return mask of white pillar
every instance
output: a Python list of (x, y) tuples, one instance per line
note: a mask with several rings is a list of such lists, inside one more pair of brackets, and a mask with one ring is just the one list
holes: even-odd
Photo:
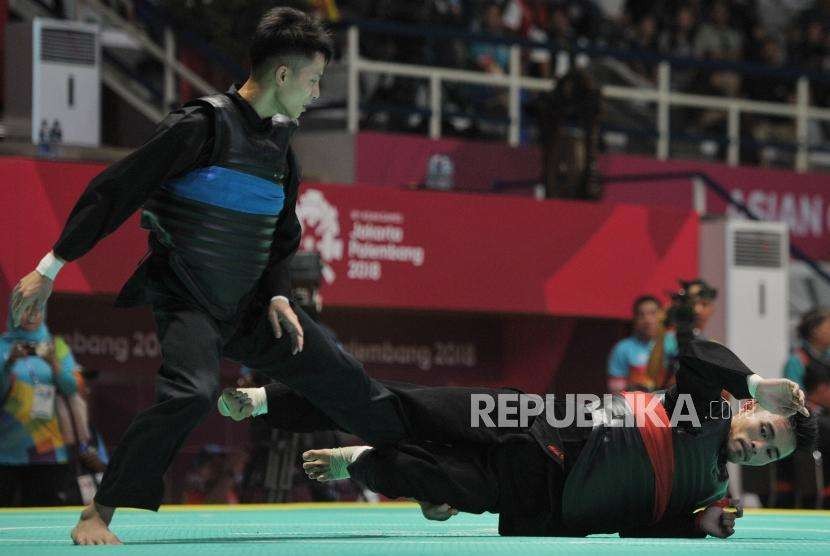
[(730, 103), (728, 111), (727, 132), (727, 136), (729, 141), (727, 149), (727, 163), (731, 166), (737, 166), (740, 162), (740, 111), (736, 103)]
[(441, 127), (442, 121), (441, 108), (442, 102), (441, 79), (437, 74), (433, 74), (430, 78), (430, 107), (431, 113), (429, 127), (429, 134), (431, 139), (437, 139), (441, 137)]
[(347, 43), (347, 62), (348, 66), (347, 71), (347, 125), (348, 131), (353, 134), (358, 133), (359, 121), (359, 31), (355, 25), (348, 28)]
[(797, 82), (796, 107), (796, 140), (797, 144), (796, 159), (796, 172), (807, 172), (809, 164), (809, 158), (808, 143), (809, 139), (808, 130), (808, 115), (810, 90), (808, 78), (801, 76)]
[(520, 85), (521, 73), (521, 48), (517, 45), (510, 46), (510, 56), (509, 75), (510, 79), (509, 90), (509, 118), (510, 122), (509, 126), (508, 139), (510, 146), (518, 146), (520, 141), (521, 119), (521, 89)]
[(670, 88), (670, 66), (668, 62), (664, 61), (659, 63), (658, 70), (657, 129), (658, 135), (657, 142), (656, 155), (658, 159), (665, 160), (669, 157), (670, 143), (670, 106), (669, 102)]

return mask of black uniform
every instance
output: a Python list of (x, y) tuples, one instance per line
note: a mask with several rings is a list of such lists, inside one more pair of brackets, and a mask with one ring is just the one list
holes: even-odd
[[(474, 513), (491, 512), (500, 513), (499, 532), (503, 535), (579, 535), (614, 531), (627, 536), (705, 536), (695, 526), (692, 512), (726, 495), (726, 444), (731, 422), (730, 414), (721, 412), (721, 392), (724, 388), (740, 399), (749, 397), (746, 380), (751, 373), (729, 349), (711, 342), (692, 341), (682, 358), (677, 384), (665, 393), (662, 403), (670, 416), (681, 393), (690, 394), (702, 426), (671, 429), (675, 465), (670, 499), (662, 519), (653, 523), (654, 475), (636, 428), (596, 426), (555, 429), (539, 416), (528, 429), (470, 427), (471, 394), (497, 395), (516, 391), (466, 388), (436, 388), (394, 383), (384, 383), (398, 399), (410, 425), (410, 437), (396, 447), (383, 447), (367, 452), (349, 467), (351, 477), (389, 497), (409, 497), (437, 504), (446, 503), (462, 511)], [(336, 428), (335, 423), (286, 386), (276, 384), (266, 387), (269, 411), (264, 417), (274, 427), (297, 432)], [(615, 396), (614, 405), (624, 413), (628, 405)], [(564, 406), (554, 408), (558, 419), (564, 417)]]
[(301, 229), (294, 211), (301, 173), (288, 144), (297, 122), (284, 118), (264, 119), (233, 89), (226, 94), (206, 97), (170, 114), (153, 137), (142, 147), (95, 178), (78, 201), (53, 252), (65, 260), (77, 259), (143, 205), (142, 225), (150, 230), (150, 251), (119, 295), (117, 305), (152, 304), (164, 360), (158, 374), (157, 403), (137, 416), (116, 449), (95, 500), (104, 505), (158, 509), (163, 493), (162, 477), (188, 433), (216, 406), (220, 358), (225, 356), (267, 374), (294, 388), (341, 426), (381, 444), (395, 441), (406, 433), (396, 400), (383, 386), (368, 378), (359, 362), (337, 347), (328, 335), (295, 306), (304, 334), (305, 350), (294, 356), (288, 334), (277, 340), (266, 314), (271, 297), (291, 294), (287, 263), (299, 245)]

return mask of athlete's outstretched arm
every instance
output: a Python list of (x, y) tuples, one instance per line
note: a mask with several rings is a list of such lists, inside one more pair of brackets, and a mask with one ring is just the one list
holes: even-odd
[(53, 250), (45, 256), (36, 269), (21, 279), (14, 289), (12, 307), (14, 323), (19, 325), (22, 317), (37, 313), (49, 297), (55, 277), (64, 263), (81, 257), (104, 237), (114, 231), (147, 200), (153, 190), (165, 181), (182, 174), (206, 162), (209, 158), (212, 146), (211, 119), (200, 107), (188, 107), (173, 112), (161, 123), (152, 137), (133, 153), (108, 167), (91, 181), (76, 203)]
[(681, 355), (676, 389), (669, 392), (668, 397), (669, 405), (677, 394), (690, 394), (699, 411), (705, 411), (710, 402), (719, 400), (721, 390), (726, 390), (738, 399), (754, 398), (764, 408), (775, 413), (790, 415), (798, 411), (806, 415), (807, 411), (804, 405), (804, 393), (796, 383), (785, 379), (765, 379), (754, 373), (731, 351), (723, 345), (711, 341), (693, 340)]

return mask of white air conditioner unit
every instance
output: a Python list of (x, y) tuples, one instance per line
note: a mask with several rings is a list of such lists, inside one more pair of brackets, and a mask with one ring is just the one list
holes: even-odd
[(59, 129), (62, 143), (71, 145), (96, 146), (100, 144), (101, 81), (100, 74), (100, 61), (101, 57), (98, 26), (79, 22), (36, 18), (32, 22), (10, 24), (6, 32), (5, 96), (6, 118), (30, 121), (31, 141), (36, 144), (41, 142), (42, 129)]
[(718, 289), (719, 294), (716, 311), (705, 329), (706, 336), (729, 347), (755, 372), (767, 378), (780, 377), (789, 349), (788, 320), (788, 307), (789, 237), (787, 227), (784, 223), (718, 219), (700, 222), (700, 275)]

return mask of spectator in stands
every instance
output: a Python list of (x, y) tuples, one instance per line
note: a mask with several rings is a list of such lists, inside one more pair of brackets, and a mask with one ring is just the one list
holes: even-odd
[(757, 0), (757, 12), (759, 21), (770, 34), (779, 36), (783, 36), (796, 21), (799, 13), (810, 7), (810, 5), (814, 3), (813, 0)]
[[(652, 295), (644, 295), (637, 298), (632, 305), (633, 325), (633, 332), (631, 336), (618, 342), (611, 351), (608, 364), (608, 390), (613, 393), (625, 390), (653, 390), (656, 386), (648, 375), (647, 370), (650, 355), (655, 346), (655, 341), (661, 334), (661, 328), (665, 315), (659, 300)], [(677, 344), (674, 336), (668, 333), (664, 338), (664, 366), (668, 359), (677, 355)]]
[[(795, 83), (793, 78), (767, 75), (748, 76), (744, 79), (743, 88), (746, 96), (751, 99), (778, 103), (792, 103), (795, 99)], [(753, 139), (761, 143), (795, 143), (795, 125), (793, 119), (783, 116), (769, 116), (747, 115), (746, 120)], [(786, 60), (784, 51), (779, 41), (772, 38), (765, 38), (762, 43), (760, 62), (768, 66), (772, 69), (784, 69)], [(777, 149), (762, 147), (759, 159), (762, 164), (770, 162), (777, 157)]]
[[(468, 55), (464, 41), (457, 39), (434, 38), (427, 42), (428, 46), (426, 52), (427, 64), (445, 67), (466, 68)], [(465, 3), (460, 0), (431, 0), (427, 3), (428, 7), (427, 18), (428, 23), (463, 30), (469, 15), (465, 10)]]
[(698, 25), (698, 19), (697, 12), (689, 5), (682, 5), (678, 9), (672, 20), (671, 24), (663, 31), (660, 37), (660, 51), (667, 55), (675, 57), (692, 57), (695, 52), (695, 38)]
[(791, 58), (798, 63), (801, 67), (814, 71), (820, 71), (824, 70), (828, 61), (828, 54), (830, 50), (828, 43), (828, 35), (825, 28), (820, 21), (808, 21), (802, 36), (801, 33), (796, 42), (792, 45), (791, 54)]
[(625, 0), (623, 25), (635, 25), (647, 15), (651, 15), (663, 22), (665, 13), (668, 7), (668, 2), (657, 0)]
[[(503, 44), (479, 41), (473, 43), (470, 49), (470, 54), (473, 65), (476, 69), (495, 75), (503, 75), (509, 72), (510, 54), (510, 46)], [(504, 117), (507, 111), (508, 98), (505, 90), (482, 86), (472, 86), (468, 88), (470, 97), (479, 114), (494, 117)], [(506, 37), (507, 33), (502, 23), (503, 13), (499, 3), (489, 3), (485, 6), (480, 22), (473, 23), (473, 30), (494, 37)]]
[(550, 41), (555, 47), (565, 49), (572, 47), (576, 37), (574, 29), (566, 9), (563, 5), (558, 5), (554, 7), (551, 17), (550, 26), (548, 33)]
[[(661, 53), (668, 56), (686, 58), (694, 56), (694, 46), (698, 23), (697, 12), (689, 5), (681, 5), (677, 11), (670, 26), (660, 35), (659, 48)], [(672, 89), (679, 91), (687, 91), (695, 75), (693, 71), (686, 68), (672, 68), (671, 77)], [(684, 111), (683, 115), (684, 121), (687, 116)]]
[(66, 480), (69, 475), (68, 457), (56, 411), (57, 396), (75, 394), (78, 387), (74, 372), (78, 367), (68, 347), (62, 340), (53, 338), (45, 323), (45, 310), (31, 313), (16, 328), (12, 322), (12, 311), (9, 310), (8, 330), (0, 338), (0, 399), (2, 403), (0, 410), (0, 506), (49, 506), (67, 503)]
[[(651, 14), (646, 14), (635, 25), (633, 34), (627, 46), (631, 50), (649, 53), (657, 53), (659, 45), (659, 39), (656, 15)], [(630, 64), (631, 68), (639, 74), (654, 82), (656, 65), (653, 61), (639, 60), (633, 60)]]
[[(507, 45), (488, 42), (475, 42), (471, 48), (471, 56), (477, 68), (488, 73), (499, 74), (507, 74), (509, 67), (510, 51)], [(501, 37), (505, 35), (505, 30), (502, 24), (502, 9), (497, 3), (490, 3), (485, 7), (478, 30), (474, 29), (492, 37)]]
[(551, 56), (547, 44), (549, 40), (548, 29), (551, 24), (551, 19), (547, 3), (543, 0), (510, 0), (505, 7), (503, 18), (504, 26), (516, 36), (529, 41), (538, 42), (545, 45), (545, 48), (533, 49), (528, 52), (526, 73), (531, 76), (547, 78), (551, 76)]
[(717, 1), (712, 5), (711, 14), (711, 21), (703, 24), (697, 34), (695, 42), (695, 55), (701, 58), (736, 61), (742, 58), (743, 38), (739, 30), (730, 25), (729, 16), (729, 8), (725, 2)]
[[(711, 20), (700, 27), (695, 37), (694, 50), (696, 57), (715, 60), (736, 61), (742, 57), (743, 39), (741, 33), (729, 24), (729, 13), (727, 5), (721, 0), (712, 5)], [(700, 94), (733, 97), (738, 95), (740, 88), (740, 76), (736, 73), (728, 71), (710, 71), (700, 70), (692, 88), (692, 92)], [(704, 110), (695, 124), (698, 132), (716, 136), (724, 136), (726, 129), (726, 113), (722, 110)]]
[(807, 312), (802, 315), (797, 330), (799, 342), (792, 354), (786, 362), (783, 373), (785, 377), (805, 388), (808, 375), (830, 375), (830, 309), (819, 308)]
[(811, 7), (802, 13), (799, 20), (798, 28), (803, 28), (807, 22), (814, 21), (819, 21), (823, 26), (826, 29), (830, 28), (830, 0), (813, 0), (811, 3)]

